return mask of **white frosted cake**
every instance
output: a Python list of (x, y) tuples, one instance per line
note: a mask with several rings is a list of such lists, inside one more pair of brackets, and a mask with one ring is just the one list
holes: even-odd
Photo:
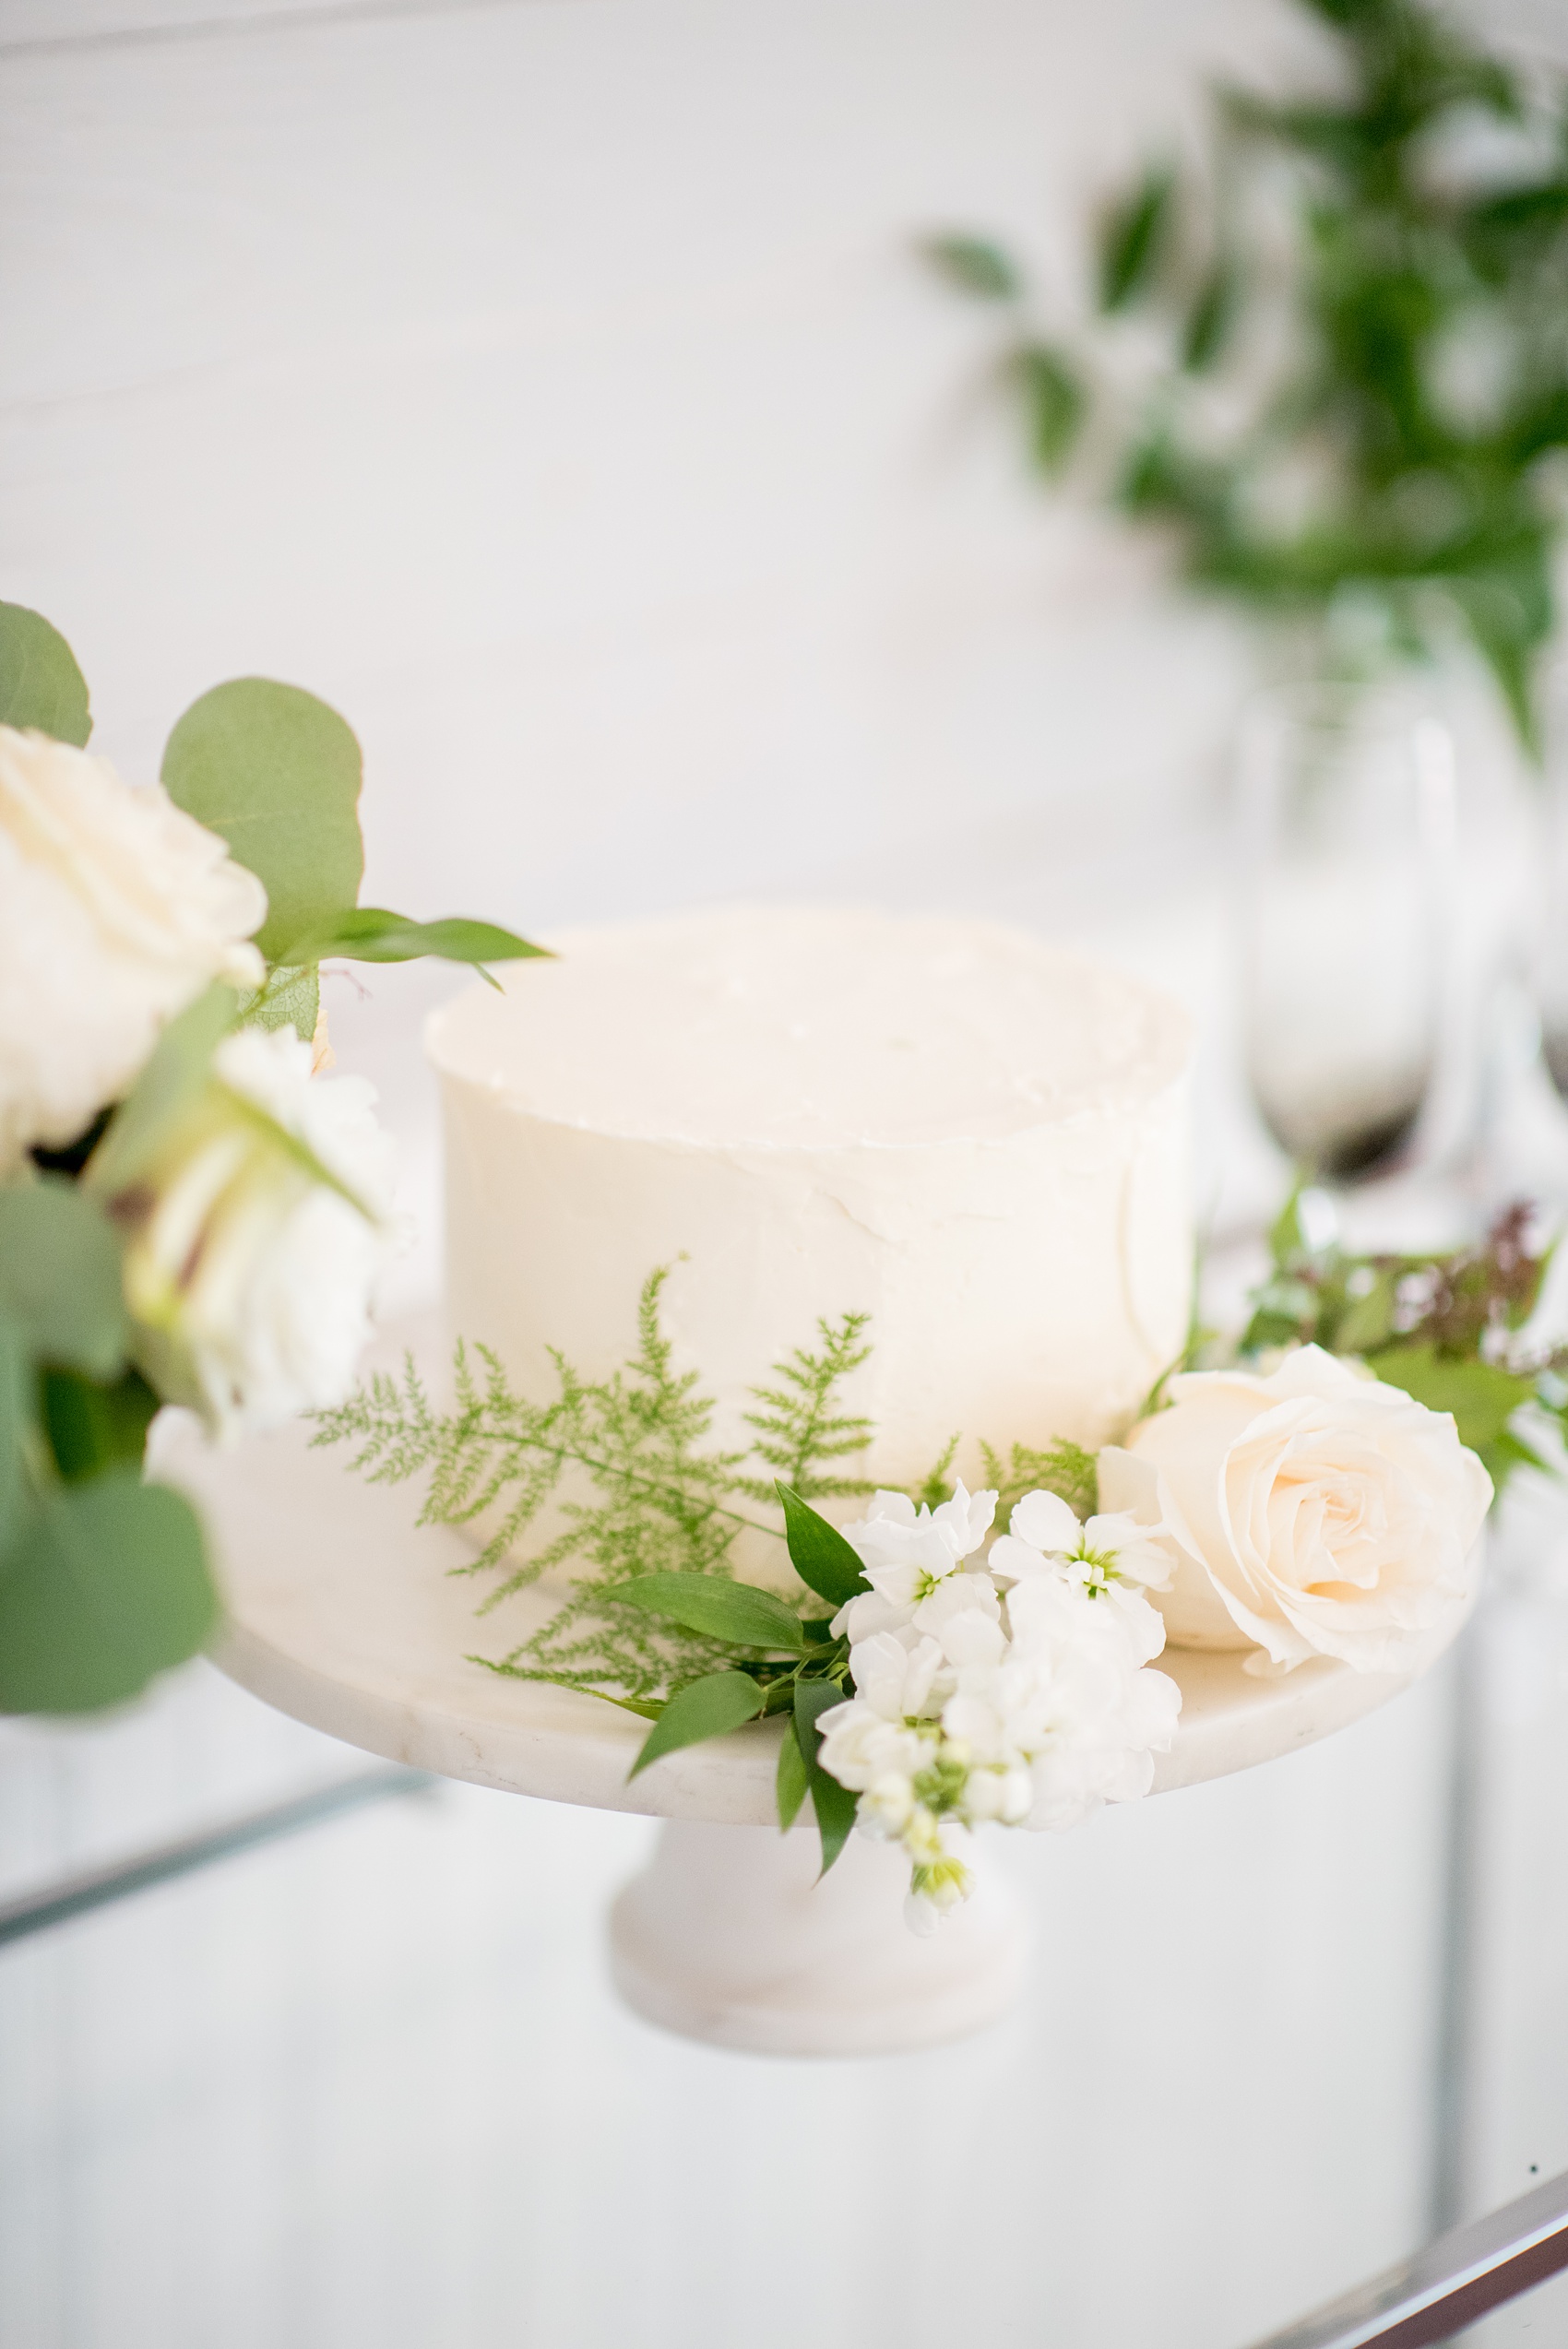
[(876, 1424), (863, 1472), (890, 1486), (918, 1481), (959, 1431), (956, 1473), (980, 1480), (980, 1443), (1099, 1442), (1123, 1424), (1183, 1342), (1193, 1257), (1187, 1163), (1189, 1023), (1178, 1005), (1134, 979), (989, 923), (855, 911), (737, 909), (578, 932), (554, 941), (561, 959), (505, 966), (500, 993), (478, 982), (431, 1019), (426, 1044), (443, 1082), (447, 1168), (448, 1307), (454, 1332), (493, 1347), (521, 1391), (541, 1399), (552, 1390), (552, 1346), (590, 1378), (606, 1376), (634, 1350), (637, 1294), (652, 1268), (671, 1264), (662, 1316), (681, 1367), (695, 1370), (718, 1403), (715, 1441), (742, 1447), (750, 1390), (790, 1347), (814, 1342), (818, 1317), (866, 1311), (874, 1351), (842, 1399)]

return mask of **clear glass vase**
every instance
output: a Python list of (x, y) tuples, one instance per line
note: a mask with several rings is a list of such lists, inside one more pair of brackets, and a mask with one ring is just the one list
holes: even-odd
[(1405, 696), (1326, 684), (1280, 689), (1253, 706), (1241, 730), (1237, 781), (1238, 886), (1246, 1069), (1254, 1101), (1276, 1141), (1305, 1176), (1319, 1183), (1348, 1185), (1407, 1165), (1417, 1153), (1442, 1038), (1455, 833), (1455, 765), (1451, 739), (1440, 721)]

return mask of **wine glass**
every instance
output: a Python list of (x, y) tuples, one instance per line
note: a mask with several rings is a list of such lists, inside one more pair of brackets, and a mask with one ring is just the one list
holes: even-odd
[(1276, 694), (1253, 707), (1241, 730), (1237, 779), (1244, 1033), (1247, 1072), (1254, 1100), (1273, 1137), (1313, 1184), (1348, 1187), (1410, 1163), (1435, 1070), (1442, 1031), (1456, 813), (1451, 738), (1436, 718), (1366, 690), (1317, 684)]

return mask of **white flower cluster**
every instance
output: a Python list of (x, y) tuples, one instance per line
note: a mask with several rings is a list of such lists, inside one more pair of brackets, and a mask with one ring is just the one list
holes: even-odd
[[(297, 1412), (337, 1403), (348, 1391), (369, 1329), (370, 1293), (385, 1251), (392, 1178), (390, 1141), (374, 1117), (374, 1090), (364, 1079), (313, 1077), (311, 1047), (288, 1029), (239, 1031), (218, 1046), (209, 1090), (154, 1174), (142, 1214), (127, 1203), (125, 1288), (161, 1394), (192, 1404), (221, 1435), (280, 1424)], [(297, 1140), (344, 1189), (330, 1189), (289, 1146)]]
[(849, 1636), (855, 1697), (822, 1715), (822, 1766), (859, 1797), (857, 1823), (867, 1834), (900, 1841), (913, 1863), (908, 1916), (915, 1930), (930, 1931), (971, 1889), (963, 1853), (966, 1830), (987, 1820), (1046, 1830), (1073, 1826), (1108, 1801), (1134, 1800), (1150, 1787), (1154, 1754), (1170, 1747), (1182, 1699), (1173, 1680), (1146, 1667), (1164, 1647), (1164, 1621), (1143, 1593), (1170, 1582), (1174, 1556), (1160, 1532), (1121, 1513), (1079, 1521), (1064, 1501), (1048, 1491), (1027, 1494), (982, 1563), (978, 1558), (994, 1520), (996, 1493), (968, 1494), (961, 1483), (934, 1513), (897, 1492), (878, 1491), (864, 1521), (843, 1528), (872, 1586), (839, 1611), (833, 1631)]
[[(363, 1080), (315, 1077), (310, 1040), (248, 1027), (219, 1045), (209, 1083), (159, 1158), (111, 1208), (125, 1239), (124, 1281), (139, 1363), (164, 1399), (191, 1403), (220, 1432), (264, 1427), (344, 1397), (367, 1329), (372, 1288), (388, 1239), (389, 1146), (370, 1112), (375, 1093)], [(160, 786), (131, 788), (107, 764), (68, 745), (0, 725), (0, 1180), (30, 1178), (29, 1148), (67, 1145), (133, 1088), (167, 1023), (217, 978), (242, 991), (261, 986), (267, 967), (250, 938), (267, 912), (262, 882), (231, 858), (222, 840), (174, 806)]]
[(243, 990), (260, 987), (266, 966), (249, 939), (267, 916), (267, 894), (253, 873), (231, 860), (223, 842), (172, 804), (160, 785), (129, 788), (106, 763), (69, 745), (0, 726), (0, 1175), (10, 1169), (32, 1143), (56, 1147), (73, 1141), (101, 1108), (128, 1090), (166, 1022), (218, 977)]

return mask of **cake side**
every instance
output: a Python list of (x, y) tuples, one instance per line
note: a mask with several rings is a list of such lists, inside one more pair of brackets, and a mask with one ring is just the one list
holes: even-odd
[[(649, 931), (612, 935), (580, 987), (563, 958), (551, 1005), (529, 1001), (530, 970), (499, 1004), (470, 992), (431, 1023), (430, 1048), (442, 1077), (447, 1162), (448, 1309), (455, 1333), (493, 1347), (521, 1392), (540, 1400), (551, 1388), (552, 1346), (589, 1377), (605, 1377), (632, 1353), (640, 1287), (655, 1266), (670, 1265), (662, 1318), (680, 1368), (695, 1370), (717, 1404), (713, 1441), (742, 1449), (754, 1389), (790, 1348), (813, 1343), (819, 1316), (868, 1312), (872, 1357), (847, 1382), (842, 1403), (873, 1421), (877, 1435), (856, 1469), (882, 1484), (918, 1482), (958, 1433), (957, 1474), (981, 1482), (980, 1444), (1098, 1443), (1122, 1428), (1184, 1339), (1190, 1286), (1185, 1017), (1155, 991), (986, 925), (899, 923), (889, 917), (770, 915), (750, 954), (750, 996), (672, 1047), (659, 1028), (677, 986), (603, 987), (604, 961), (633, 970)], [(757, 1077), (789, 1068), (802, 1019), (825, 1053), (820, 994), (797, 1018), (792, 975), (826, 925), (837, 925), (832, 959), (837, 1066), (819, 1074), (804, 1115), (769, 1107)], [(955, 1109), (932, 1091), (931, 1064), (962, 1059), (958, 1033), (908, 1047), (897, 1040), (933, 985), (933, 955), (953, 974), (970, 1023), (998, 1005), (987, 1062)], [(725, 918), (697, 917), (695, 951), (722, 983)], [(586, 1121), (590, 1098), (598, 1115), (672, 1130), (639, 1133)], [(684, 1066), (686, 1093), (660, 1112), (659, 1085)], [(863, 1095), (873, 1108), (846, 1137), (848, 1114)], [(593, 1062), (591, 1086), (569, 1068), (571, 1051)], [(543, 1031), (542, 1069), (529, 1068), (529, 1035)], [(681, 925), (659, 926), (669, 952), (679, 952)]]

